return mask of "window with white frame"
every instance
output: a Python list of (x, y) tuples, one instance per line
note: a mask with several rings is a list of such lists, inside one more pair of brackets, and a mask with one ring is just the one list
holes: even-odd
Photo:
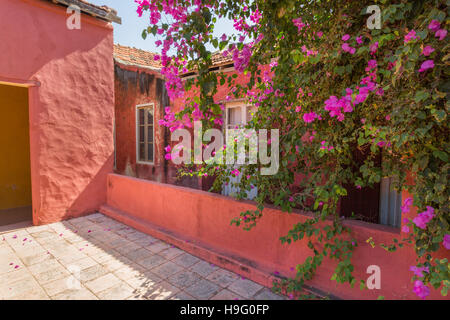
[(137, 161), (143, 163), (154, 163), (154, 103), (150, 104), (140, 105), (136, 106), (136, 119), (137, 157)]
[(252, 119), (253, 115), (256, 111), (256, 107), (240, 102), (232, 102), (226, 104), (225, 115), (225, 129), (232, 129), (241, 128), (244, 126)]

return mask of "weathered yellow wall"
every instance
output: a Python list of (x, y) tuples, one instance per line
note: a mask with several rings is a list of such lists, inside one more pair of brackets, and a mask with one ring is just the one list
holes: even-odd
[(31, 206), (31, 185), (30, 162), (29, 127), (28, 104), (28, 89), (26, 88), (4, 85), (0, 84), (0, 210), (4, 209), (28, 206)]

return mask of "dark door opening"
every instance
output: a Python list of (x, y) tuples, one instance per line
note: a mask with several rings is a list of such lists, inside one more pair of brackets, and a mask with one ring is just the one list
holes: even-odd
[(24, 87), (10, 85), (0, 84), (0, 226), (9, 225), (25, 221), (32, 221), (31, 183), (30, 154), (29, 129), (29, 111), (28, 88)]

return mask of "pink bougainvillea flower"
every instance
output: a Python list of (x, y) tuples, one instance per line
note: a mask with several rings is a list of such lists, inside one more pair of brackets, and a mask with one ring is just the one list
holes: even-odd
[(342, 41), (346, 41), (350, 39), (350, 35), (347, 34), (342, 37)]
[(402, 230), (403, 233), (409, 233), (410, 231), (409, 227), (407, 226), (403, 226), (401, 230)]
[(317, 37), (320, 38), (323, 36), (323, 32), (322, 31), (318, 31), (320, 32), (317, 32)]
[(383, 147), (387, 144), (386, 143), (385, 141), (381, 141), (377, 143), (377, 146), (382, 147)]
[(343, 43), (341, 47), (343, 51), (347, 52), (351, 54), (354, 54), (356, 51), (356, 49), (352, 47), (347, 43)]
[(233, 169), (235, 170), (231, 171), (231, 175), (232, 174), (236, 176), (238, 176), (240, 173), (241, 172), (237, 169)]
[(358, 44), (362, 44), (363, 43), (362, 38), (362, 36), (358, 36), (356, 39), (356, 41)]
[(430, 69), (434, 68), (435, 64), (434, 66), (434, 61), (432, 60), (427, 60), (423, 62), (419, 70), (417, 71), (419, 72), (423, 72), (429, 69)]
[(426, 286), (424, 285), (422, 281), (417, 280), (417, 281), (414, 282), (414, 288), (413, 290), (416, 295), (422, 299), (425, 299), (430, 293), (430, 289)]
[(420, 277), (424, 277), (423, 271), (424, 272), (429, 273), (429, 268), (427, 267), (421, 267), (411, 266), (410, 269), (410, 271), (414, 272), (415, 276)]
[(433, 31), (435, 31), (439, 30), (440, 26), (440, 22), (436, 20), (432, 20), (429, 25), (428, 28), (429, 29)]
[(17, 237), (17, 235), (13, 235), (13, 237), (11, 238), (16, 239)]
[(302, 22), (302, 18), (300, 16), (299, 18), (293, 19), (292, 22), (293, 22), (295, 26), (297, 26), (299, 33), (306, 25)]
[(416, 40), (417, 39), (416, 32), (415, 30), (411, 30), (407, 35), (405, 35), (404, 39), (404, 43), (408, 43), (413, 40)]
[(169, 145), (164, 148), (164, 150), (167, 152), (165, 153), (169, 153), (171, 150), (171, 146)]
[(435, 49), (428, 45), (429, 46), (424, 47), (422, 53), (425, 56), (429, 56), (433, 51), (434, 53)]
[(368, 67), (366, 67), (365, 71), (368, 72), (376, 68), (377, 68), (377, 61), (374, 59), (372, 59), (368, 61)]
[(442, 243), (444, 247), (448, 250), (450, 250), (450, 234), (446, 234), (443, 239), (443, 243)]
[(160, 56), (159, 55), (155, 55), (154, 57), (154, 61), (156, 61), (160, 60)]
[(312, 122), (318, 117), (316, 113), (314, 112), (309, 112), (311, 113), (306, 113), (303, 115), (303, 119), (305, 123), (310, 123)]
[(428, 222), (429, 222), (433, 219), (434, 215), (434, 208), (427, 206), (427, 210), (423, 212), (418, 214), (418, 216), (413, 219), (413, 223), (419, 228), (425, 230), (427, 226)]
[(373, 43), (372, 45), (370, 45), (369, 49), (371, 54), (373, 54), (377, 51), (379, 43), (377, 42)]
[(439, 40), (441, 41), (445, 39), (447, 34), (447, 30), (445, 29), (441, 29), (439, 30), (435, 33), (435, 37), (440, 39)]
[[(403, 202), (403, 206), (401, 206), (401, 212), (404, 213), (409, 213), (410, 211), (410, 206), (412, 205), (413, 201), (413, 199), (409, 197), (410, 198), (405, 199), (404, 204)], [(406, 223), (408, 222), (407, 220)]]

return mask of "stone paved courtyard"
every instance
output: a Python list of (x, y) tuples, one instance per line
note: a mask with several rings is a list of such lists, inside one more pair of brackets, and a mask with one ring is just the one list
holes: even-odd
[(100, 214), (96, 213), (88, 216), (48, 225), (26, 228), (0, 234), (0, 299), (49, 299), (62, 300), (81, 299), (85, 300), (98, 299), (107, 300), (140, 299), (156, 300), (165, 299), (191, 300), (198, 299), (240, 300), (247, 299), (284, 299), (274, 294), (269, 289), (226, 270), (213, 265), (166, 243)]

